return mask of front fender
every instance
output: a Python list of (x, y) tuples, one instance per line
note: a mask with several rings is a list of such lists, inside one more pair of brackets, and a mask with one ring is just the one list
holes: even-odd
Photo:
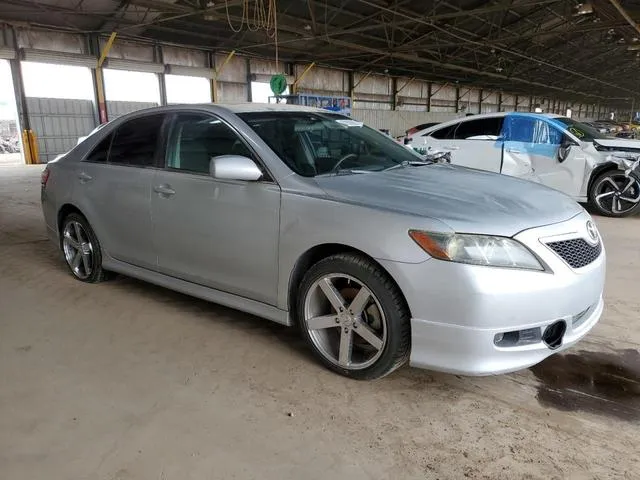
[(451, 231), (449, 227), (437, 220), (373, 208), (355, 204), (343, 203), (325, 198), (283, 192), (281, 214), (279, 254), (278, 307), (286, 309), (290, 277), (299, 258), (313, 247), (328, 244), (341, 244), (360, 251), (377, 260), (406, 263), (420, 263), (432, 258), (408, 236), (409, 229), (418, 229), (442, 231)]

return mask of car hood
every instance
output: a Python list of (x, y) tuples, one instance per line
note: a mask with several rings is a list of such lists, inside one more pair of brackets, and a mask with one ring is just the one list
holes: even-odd
[(640, 140), (627, 139), (621, 138), (612, 138), (610, 139), (595, 139), (594, 144), (600, 145), (605, 147), (614, 149), (619, 147), (625, 151), (634, 150), (638, 150), (640, 153)]
[(467, 168), (440, 164), (424, 166), (399, 168), (384, 172), (316, 177), (319, 186), (333, 199), (393, 211), (440, 220), (457, 232), (475, 233), (506, 236), (512, 236), (529, 228), (561, 222), (570, 219), (584, 210), (569, 197), (557, 191), (535, 183), (506, 176)]

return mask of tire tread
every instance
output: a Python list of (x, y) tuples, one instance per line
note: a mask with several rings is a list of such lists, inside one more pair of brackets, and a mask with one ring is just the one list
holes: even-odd
[[(365, 256), (355, 253), (346, 252), (331, 255), (319, 261), (310, 268), (303, 278), (300, 291), (300, 296), (297, 300), (298, 318), (302, 315), (301, 303), (307, 288), (311, 282), (310, 276), (313, 272), (331, 266), (337, 262), (356, 267), (374, 277), (390, 295), (392, 304), (385, 307), (396, 312), (395, 318), (397, 325), (397, 345), (390, 362), (386, 365), (375, 364), (363, 370), (347, 370), (337, 367), (329, 362), (312, 348), (321, 361), (332, 370), (349, 377), (364, 380), (369, 380), (381, 378), (391, 373), (406, 363), (410, 355), (411, 342), (410, 313), (404, 297), (396, 283), (387, 273)], [(304, 319), (299, 318), (299, 327), (304, 330)]]

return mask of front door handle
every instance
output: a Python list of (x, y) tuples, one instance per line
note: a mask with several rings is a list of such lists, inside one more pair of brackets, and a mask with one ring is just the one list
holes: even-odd
[(92, 180), (92, 177), (86, 173), (84, 172), (80, 172), (77, 176), (77, 177), (81, 183), (86, 183)]
[(521, 153), (521, 151), (517, 149), (510, 148), (509, 147), (506, 151), (510, 153), (517, 153), (517, 154)]
[(451, 150), (449, 151), (455, 150), (459, 150), (460, 147), (458, 146), (444, 146), (443, 148), (446, 150)]
[(170, 185), (166, 184), (162, 184), (154, 187), (154, 192), (158, 193), (160, 197), (166, 198), (171, 196), (175, 194), (175, 190), (172, 189)]

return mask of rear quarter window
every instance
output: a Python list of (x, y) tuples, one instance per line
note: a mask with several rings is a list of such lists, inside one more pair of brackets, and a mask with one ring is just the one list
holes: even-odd
[(424, 134), (423, 136), (429, 136), (438, 139), (453, 139), (454, 137), (455, 131), (459, 124), (456, 123), (452, 125), (438, 129), (429, 133)]

